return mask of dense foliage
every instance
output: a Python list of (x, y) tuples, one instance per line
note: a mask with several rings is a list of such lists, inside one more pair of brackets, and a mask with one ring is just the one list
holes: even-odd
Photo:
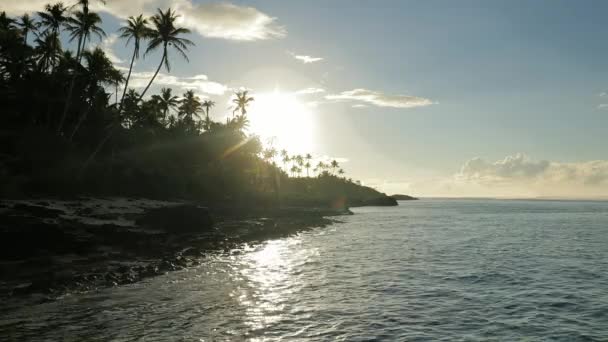
[[(48, 5), (34, 16), (9, 17), (3, 11), (0, 15), (0, 106), (3, 118), (0, 133), (0, 193), (5, 196), (44, 194), (128, 195), (167, 198), (194, 198), (200, 200), (268, 204), (284, 203), (305, 204), (339, 204), (349, 200), (377, 197), (382, 194), (342, 177), (343, 171), (336, 161), (311, 164), (313, 156), (292, 156), (271, 146), (264, 148), (258, 137), (247, 133), (247, 105), (254, 100), (246, 91), (235, 94), (233, 115), (224, 123), (211, 120), (209, 113), (215, 104), (210, 100), (201, 101), (191, 90), (178, 97), (169, 89), (144, 97), (162, 67), (169, 71), (175, 55), (187, 59), (188, 46), (194, 44), (184, 37), (189, 31), (176, 25), (177, 15), (170, 9), (157, 12), (152, 18), (131, 17), (118, 33), (133, 49), (130, 67), (125, 72), (115, 67), (101, 48), (86, 49), (90, 39), (100, 39), (106, 34), (100, 27), (101, 17), (89, 10), (89, 0), (80, 0), (76, 6), (68, 7), (60, 3)], [(157, 69), (142, 93), (128, 87), (134, 62), (155, 49), (163, 53)], [(75, 51), (63, 47), (75, 44)]]

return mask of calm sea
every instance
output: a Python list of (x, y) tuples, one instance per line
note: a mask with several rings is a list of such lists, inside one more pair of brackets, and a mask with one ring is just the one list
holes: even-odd
[(438, 341), (608, 341), (608, 202), (574, 201), (429, 200), (402, 203), (398, 208), (355, 208), (356, 215), (340, 218), (343, 222), (288, 238), (243, 247), (230, 253), (213, 255), (201, 266), (134, 284), (87, 294), (73, 294), (54, 302), (6, 310), (0, 312), (0, 340), (7, 341), (169, 341), (276, 341)]

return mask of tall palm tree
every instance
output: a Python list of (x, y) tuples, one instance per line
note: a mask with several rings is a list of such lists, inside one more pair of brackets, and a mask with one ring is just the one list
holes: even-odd
[(310, 161), (307, 161), (304, 165), (304, 166), (306, 170), (306, 176), (309, 177), (310, 177), (309, 171), (311, 167), (311, 165)]
[(59, 33), (60, 28), (64, 25), (67, 20), (67, 16), (65, 14), (67, 9), (61, 1), (57, 3), (52, 5), (48, 4), (45, 7), (45, 11), (39, 12), (37, 13), (40, 19), (41, 26), (45, 28), (45, 32)]
[[(80, 26), (81, 26), (79, 30), (84, 33), (78, 36), (79, 40), (78, 39), (77, 54), (77, 59), (80, 63), (82, 53), (85, 49), (87, 32), (86, 26), (88, 21), (80, 19)], [(81, 7), (80, 16), (77, 11), (75, 17), (78, 19), (79, 16), (83, 17), (87, 17), (89, 14), (89, 8), (90, 0), (77, 0), (76, 4), (72, 7), (80, 5)], [(104, 0), (96, 0), (104, 4), (107, 2)]]
[(175, 23), (178, 17), (170, 8), (164, 12), (158, 8), (158, 13), (151, 18), (153, 27), (150, 31), (149, 36), (149, 42), (145, 54), (147, 54), (161, 47), (163, 51), (160, 63), (153, 76), (142, 93), (140, 99), (144, 96), (159, 72), (163, 64), (164, 64), (167, 71), (170, 71), (170, 63), (168, 53), (168, 48), (172, 47), (187, 61), (189, 61), (186, 52), (190, 46), (195, 44), (186, 38), (181, 38), (180, 35), (190, 33), (190, 30), (180, 27), (176, 27)]
[[(65, 26), (70, 35), (70, 42), (78, 38), (78, 46), (76, 56), (76, 60), (80, 63), (87, 40), (90, 40), (90, 35), (95, 35), (101, 40), (106, 34), (98, 25), (102, 22), (101, 17), (96, 13), (88, 11), (88, 1), (85, 0), (83, 6), (83, 10), (75, 12), (73, 17), (68, 18)], [(70, 84), (61, 118), (58, 125), (57, 132), (61, 133), (66, 118), (71, 105), (76, 76), (76, 72), (74, 72), (70, 81)]]
[(141, 41), (147, 37), (149, 33), (149, 28), (147, 27), (148, 21), (141, 14), (136, 17), (132, 16), (128, 18), (127, 25), (120, 28), (119, 30), (121, 38), (127, 39), (126, 44), (128, 44), (132, 39), (134, 43), (134, 48), (129, 69), (125, 83), (120, 103), (119, 110), (120, 112), (126, 94), (134, 63), (135, 60), (139, 58), (139, 54)]
[(39, 27), (39, 23), (30, 17), (29, 14), (25, 14), (18, 18), (16, 24), (21, 30), (23, 36), (24, 44), (27, 44), (27, 41), (29, 32), (33, 32), (35, 35)]
[(172, 88), (161, 88), (161, 95), (153, 95), (152, 98), (156, 100), (159, 104), (161, 111), (162, 109), (163, 120), (166, 120), (169, 110), (177, 108), (180, 102), (178, 99), (178, 96), (172, 95)]
[(250, 102), (254, 101), (253, 97), (248, 96), (248, 92), (246, 89), (245, 91), (237, 92), (235, 94), (235, 98), (231, 101), (235, 104), (233, 112), (233, 118), (235, 112), (239, 110), (242, 116), (246, 115), (247, 111), (247, 106), (248, 106)]
[(69, 17), (66, 22), (66, 29), (69, 33), (70, 41), (71, 42), (78, 38), (78, 45), (76, 55), (77, 60), (81, 60), (82, 53), (86, 48), (86, 42), (91, 39), (92, 34), (93, 35), (97, 36), (100, 41), (106, 34), (103, 29), (99, 26), (102, 22), (101, 18), (97, 13), (86, 11), (76, 11), (73, 17)]
[(101, 48), (97, 47), (92, 51), (86, 51), (82, 54), (86, 64), (85, 76), (87, 85), (85, 91), (88, 98), (89, 104), (86, 110), (80, 115), (74, 128), (68, 139), (71, 140), (77, 132), (84, 121), (85, 121), (93, 106), (99, 91), (103, 89), (103, 85), (108, 84), (112, 84), (117, 76), (118, 71), (114, 67), (112, 63)]

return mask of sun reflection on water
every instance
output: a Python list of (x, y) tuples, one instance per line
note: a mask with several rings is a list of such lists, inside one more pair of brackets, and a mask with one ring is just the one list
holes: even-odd
[(301, 280), (295, 271), (300, 266), (317, 253), (313, 250), (307, 250), (300, 246), (301, 242), (299, 236), (288, 239), (269, 241), (247, 253), (242, 254), (242, 266), (239, 277), (244, 280), (243, 286), (239, 287), (233, 295), (244, 310), (245, 322), (250, 328), (252, 337), (270, 326), (279, 323), (288, 309), (285, 304), (290, 302), (290, 296), (301, 284)]

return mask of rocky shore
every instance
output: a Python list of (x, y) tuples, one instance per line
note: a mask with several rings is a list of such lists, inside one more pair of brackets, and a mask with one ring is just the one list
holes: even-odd
[(64, 294), (136, 282), (142, 279), (197, 265), (212, 253), (229, 252), (239, 245), (290, 235), (303, 230), (326, 225), (336, 221), (332, 216), (350, 214), (350, 211), (314, 208), (219, 208), (208, 208), (185, 202), (119, 198), (78, 198), (66, 200), (49, 199), (0, 201), (0, 299), (18, 296), (30, 296), (42, 301), (51, 300)]

